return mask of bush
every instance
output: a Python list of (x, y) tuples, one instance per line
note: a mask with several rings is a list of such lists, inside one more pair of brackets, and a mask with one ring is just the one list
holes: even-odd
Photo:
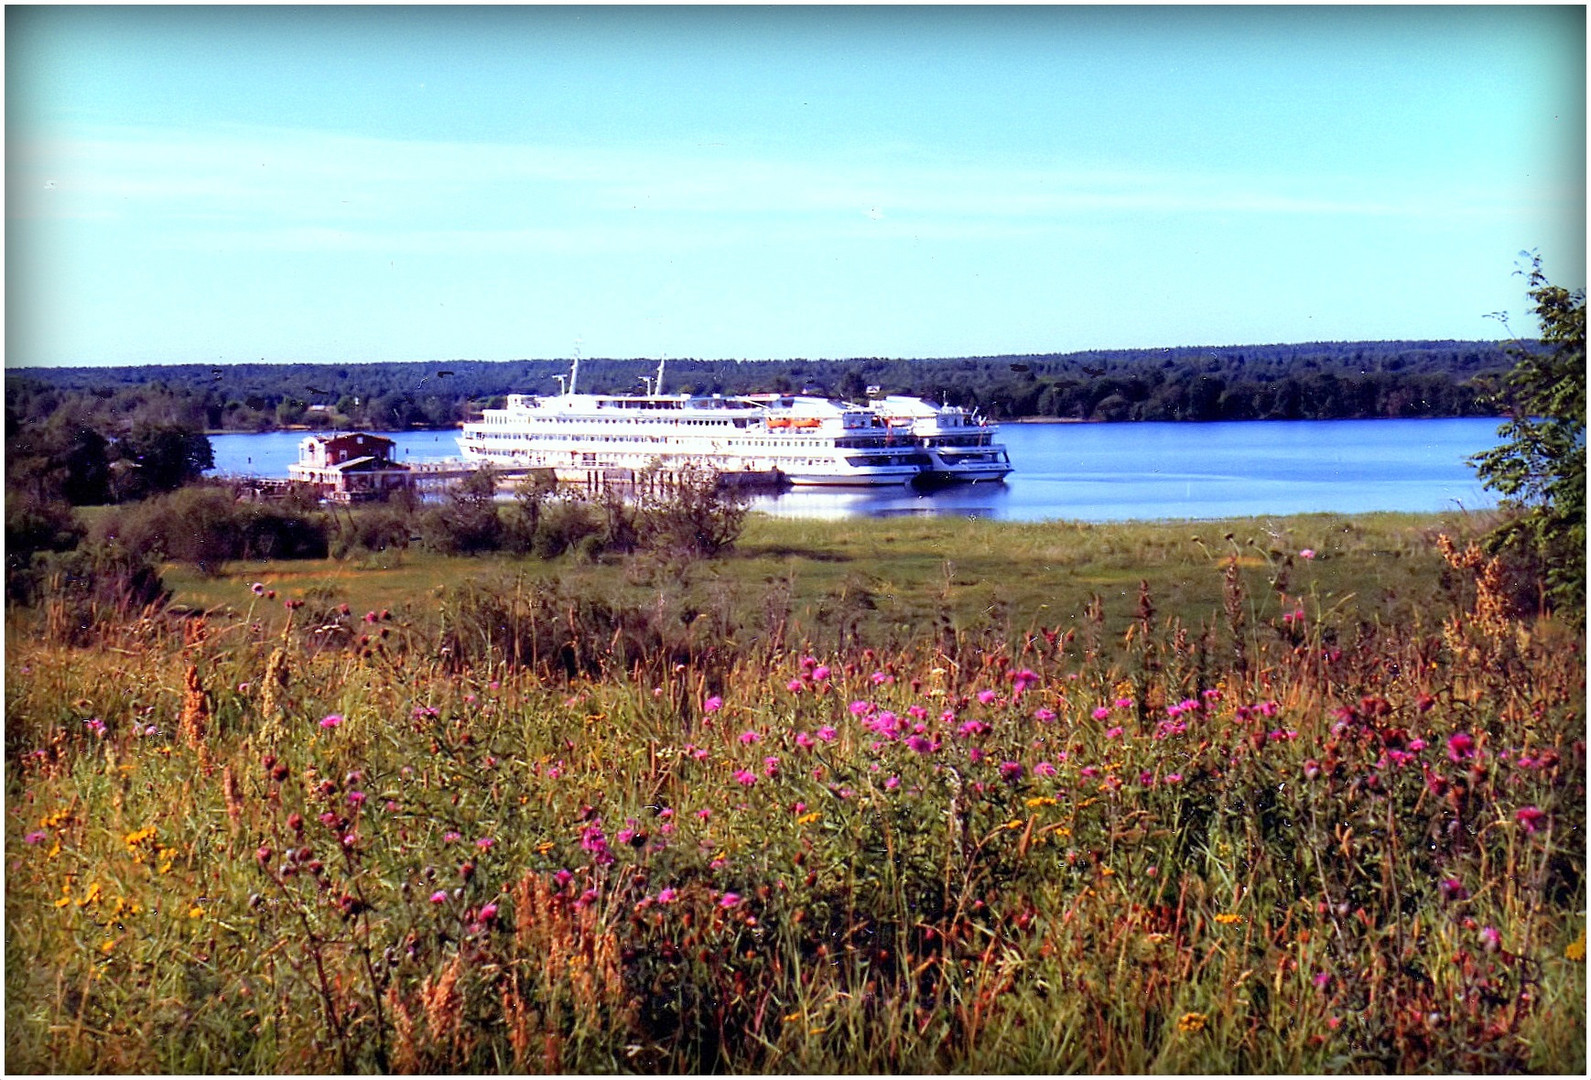
[(119, 542), (133, 552), (147, 558), (178, 560), (192, 563), (207, 573), (220, 573), (226, 562), (242, 559), (324, 558), (328, 553), (328, 522), (324, 514), (268, 503), (239, 502), (227, 489), (209, 485), (189, 487), (114, 511), (93, 530), (97, 540)]

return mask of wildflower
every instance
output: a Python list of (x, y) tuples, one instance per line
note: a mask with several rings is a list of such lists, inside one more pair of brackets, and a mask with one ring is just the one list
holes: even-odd
[(448, 898), (447, 893), (443, 890), (436, 890), (430, 897), (430, 903), (439, 905), (445, 903)]
[(656, 899), (659, 904), (669, 904), (677, 898), (677, 890), (672, 887), (665, 887), (659, 891)]
[(1537, 823), (1545, 816), (1545, 812), (1532, 805), (1518, 809), (1515, 813), (1515, 818), (1528, 832), (1534, 834), (1537, 830)]
[(1321, 767), (1318, 761), (1312, 758), (1306, 760), (1303, 764), (1303, 773), (1306, 779), (1313, 780), (1317, 778), (1321, 772)]
[(41, 831), (35, 831), (28, 834), (24, 837), (24, 842), (29, 845), (35, 845), (48, 838), (48, 833)]
[(795, 738), (795, 742), (800, 749), (810, 749), (816, 744), (811, 736), (805, 732), (798, 732)]
[(977, 693), (977, 699), (984, 704), (989, 704), (996, 700), (997, 696), (996, 690), (986, 689)]
[(872, 674), (871, 681), (875, 686), (888, 685), (895, 683), (895, 677), (891, 674), (881, 671), (877, 671)]
[(1501, 934), (1494, 926), (1485, 926), (1479, 932), (1486, 952), (1497, 952), (1501, 946)]
[(726, 891), (719, 902), (721, 907), (727, 909), (735, 907), (740, 903), (742, 898), (738, 893), (731, 891)]
[(864, 700), (858, 700), (850, 702), (849, 710), (853, 716), (864, 717), (870, 715), (873, 711), (875, 707), (873, 704)]
[(885, 789), (893, 791), (898, 787), (900, 782), (898, 776), (893, 775), (885, 780), (884, 785)]
[(84, 722), (96, 735), (102, 735), (106, 729), (104, 722), (98, 718), (93, 718)]
[(1180, 773), (1170, 773), (1165, 776), (1164, 782), (1168, 784), (1176, 784), (1182, 782), (1183, 778)]
[(1207, 1022), (1208, 1018), (1205, 1014), (1194, 1012), (1189, 1012), (1182, 1015), (1178, 1020), (1178, 1031), (1186, 1033), (1196, 1033), (1202, 1031)]
[(444, 842), (451, 843), (456, 842), (461, 839), (461, 834), (456, 831), (449, 830), (444, 833), (442, 838)]
[(1449, 738), (1447, 745), (1449, 759), (1454, 763), (1460, 763), (1472, 756), (1474, 748), (1474, 740), (1467, 732), (1458, 732)]
[(347, 801), (354, 806), (359, 806), (365, 801), (367, 797), (365, 793), (358, 790), (348, 792)]
[(1055, 719), (1056, 715), (1054, 711), (1046, 707), (1040, 707), (1034, 711), (1033, 715), (1035, 719), (1042, 723), (1047, 723)]
[(799, 679), (791, 679), (786, 685), (786, 689), (792, 693), (801, 693), (804, 686), (803, 682)]
[(1134, 707), (1135, 703), (1134, 699), (1127, 697), (1122, 697), (1115, 700), (1114, 704), (1117, 709), (1130, 709)]
[(744, 745), (749, 745), (761, 741), (761, 737), (755, 730), (748, 730), (739, 735), (739, 741)]
[(780, 763), (780, 759), (775, 756), (769, 756), (764, 758), (764, 771), (766, 776), (773, 777), (778, 774)]
[(339, 726), (343, 721), (343, 717), (339, 714), (329, 714), (320, 720), (319, 725), (324, 729), (333, 729)]
[(1214, 916), (1214, 920), (1219, 924), (1224, 925), (1229, 925), (1240, 922), (1243, 919), (1241, 915), (1234, 913), (1219, 913)]
[(1106, 719), (1110, 716), (1110, 709), (1104, 706), (1100, 706), (1093, 710), (1092, 715), (1095, 720), (1102, 721)]
[(705, 808), (696, 811), (695, 814), (698, 818), (705, 821), (711, 817), (712, 810)]
[(1312, 980), (1314, 986), (1318, 989), (1324, 989), (1330, 984), (1332, 977), (1329, 972), (1322, 971), (1317, 973)]
[(957, 730), (962, 737), (976, 737), (987, 733), (991, 730), (989, 725), (977, 720), (968, 720), (960, 725)]
[(1452, 901), (1460, 901), (1468, 898), (1469, 894), (1461, 882), (1457, 879), (1449, 878), (1440, 882), (1439, 891), (1445, 899)]
[(756, 775), (748, 770), (744, 769), (739, 769), (734, 774), (734, 779), (739, 783), (747, 787), (753, 786), (757, 781)]
[(1316, 558), (1316, 552), (1310, 548), (1304, 548), (1299, 553), (1300, 557), (1306, 560), (1312, 560)]
[(479, 917), (480, 921), (485, 922), (489, 921), (495, 917), (498, 912), (498, 905), (494, 903), (489, 902), (483, 905), (479, 912)]
[(1018, 696), (1040, 681), (1038, 675), (1029, 669), (1022, 669), (1011, 676), (1013, 684), (1012, 692), (1014, 696)]
[(251, 592), (257, 596), (262, 596), (265, 594), (266, 588), (264, 584), (260, 582), (256, 582), (251, 585)]
[(1020, 779), (1023, 774), (1024, 770), (1023, 766), (1017, 762), (1008, 760), (1001, 763), (1000, 768), (1001, 777), (1008, 782), (1014, 782)]
[(1047, 761), (1040, 761), (1034, 767), (1035, 774), (1040, 776), (1051, 777), (1056, 775), (1056, 770), (1053, 764)]
[(914, 734), (906, 740), (907, 746), (915, 752), (921, 754), (926, 754), (932, 752), (933, 746), (930, 740), (919, 734)]
[(837, 736), (836, 730), (831, 726), (825, 725), (816, 732), (817, 738), (825, 742), (833, 742)]
[(973, 747), (968, 749), (968, 758), (971, 763), (976, 764), (982, 761), (985, 755), (981, 748)]
[(1106, 739), (1114, 739), (1122, 735), (1124, 729), (1120, 726), (1115, 726), (1106, 731), (1105, 736)]
[(703, 711), (707, 713), (715, 712), (722, 708), (723, 702), (722, 696), (714, 695), (707, 698), (703, 703)]
[(475, 842), (478, 849), (482, 851), (489, 851), (496, 843), (495, 839), (490, 837), (481, 837)]
[(1151, 787), (1154, 783), (1154, 775), (1152, 771), (1145, 769), (1140, 772), (1139, 781), (1140, 785), (1146, 787)]
[(346, 848), (352, 848), (356, 846), (357, 842), (356, 834), (350, 833), (343, 836), (341, 839), (342, 846)]
[(554, 874), (554, 879), (558, 886), (563, 887), (572, 879), (573, 875), (568, 869), (561, 869)]
[(1586, 929), (1582, 927), (1578, 937), (1565, 948), (1564, 955), (1566, 959), (1582, 963), (1586, 957)]
[(822, 682), (827, 681), (831, 673), (830, 668), (826, 665), (820, 665), (812, 670), (812, 677), (815, 682)]

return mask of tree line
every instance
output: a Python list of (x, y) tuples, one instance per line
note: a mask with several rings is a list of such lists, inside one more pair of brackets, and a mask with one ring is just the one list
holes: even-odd
[[(1489, 415), (1498, 411), (1493, 399), (1513, 361), (1502, 342), (1397, 341), (1131, 350), (922, 359), (868, 357), (814, 360), (730, 361), (683, 358), (667, 360), (665, 392), (707, 393), (808, 392), (859, 400), (872, 387), (980, 410), (995, 419), (1042, 417), (1084, 421), (1390, 418)], [(570, 367), (567, 359), (454, 362), (441, 363), (170, 365), (99, 368), (13, 369), (7, 372), (7, 415), (25, 423), (71, 408), (102, 432), (145, 422), (175, 423), (196, 430), (261, 431), (301, 425), (316, 429), (396, 430), (454, 426), (512, 393), (553, 394)], [(589, 358), (580, 363), (580, 390), (605, 393), (639, 392), (657, 369), (655, 358)]]

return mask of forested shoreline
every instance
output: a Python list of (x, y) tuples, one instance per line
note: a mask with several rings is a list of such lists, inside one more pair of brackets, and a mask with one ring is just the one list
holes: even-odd
[[(1472, 341), (1398, 341), (1205, 347), (925, 359), (877, 358), (732, 361), (668, 358), (664, 391), (732, 394), (804, 391), (856, 399), (873, 387), (976, 409), (996, 419), (1041, 418), (1102, 422), (1446, 417), (1496, 414), (1495, 395), (1514, 358), (1507, 343)], [(162, 365), (7, 369), (7, 428), (62, 416), (110, 436), (152, 422), (203, 431), (265, 431), (303, 425), (384, 430), (454, 426), (513, 392), (554, 394), (571, 361), (562, 359), (324, 364)], [(579, 389), (607, 393), (639, 392), (656, 370), (656, 358), (582, 359)]]

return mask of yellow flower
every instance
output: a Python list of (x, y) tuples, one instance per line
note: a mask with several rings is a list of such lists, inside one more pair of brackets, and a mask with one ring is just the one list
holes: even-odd
[(1052, 797), (1034, 797), (1026, 800), (1025, 805), (1029, 808), (1036, 808), (1041, 806), (1056, 805), (1058, 801)]
[(820, 812), (813, 811), (797, 817), (796, 822), (799, 825), (804, 825), (812, 823), (820, 819)]
[(188, 912), (188, 917), (191, 919), (195, 919), (202, 918), (204, 914), (202, 907), (195, 905)]
[(1178, 1021), (1178, 1030), (1187, 1033), (1196, 1033), (1203, 1030), (1209, 1018), (1204, 1014), (1196, 1012), (1189, 1012), (1182, 1015)]
[(1586, 957), (1586, 949), (1587, 937), (1586, 930), (1583, 926), (1578, 937), (1566, 947), (1564, 956), (1571, 961), (1584, 961)]
[(1216, 922), (1222, 925), (1230, 925), (1242, 921), (1242, 916), (1235, 913), (1221, 913), (1214, 916)]

